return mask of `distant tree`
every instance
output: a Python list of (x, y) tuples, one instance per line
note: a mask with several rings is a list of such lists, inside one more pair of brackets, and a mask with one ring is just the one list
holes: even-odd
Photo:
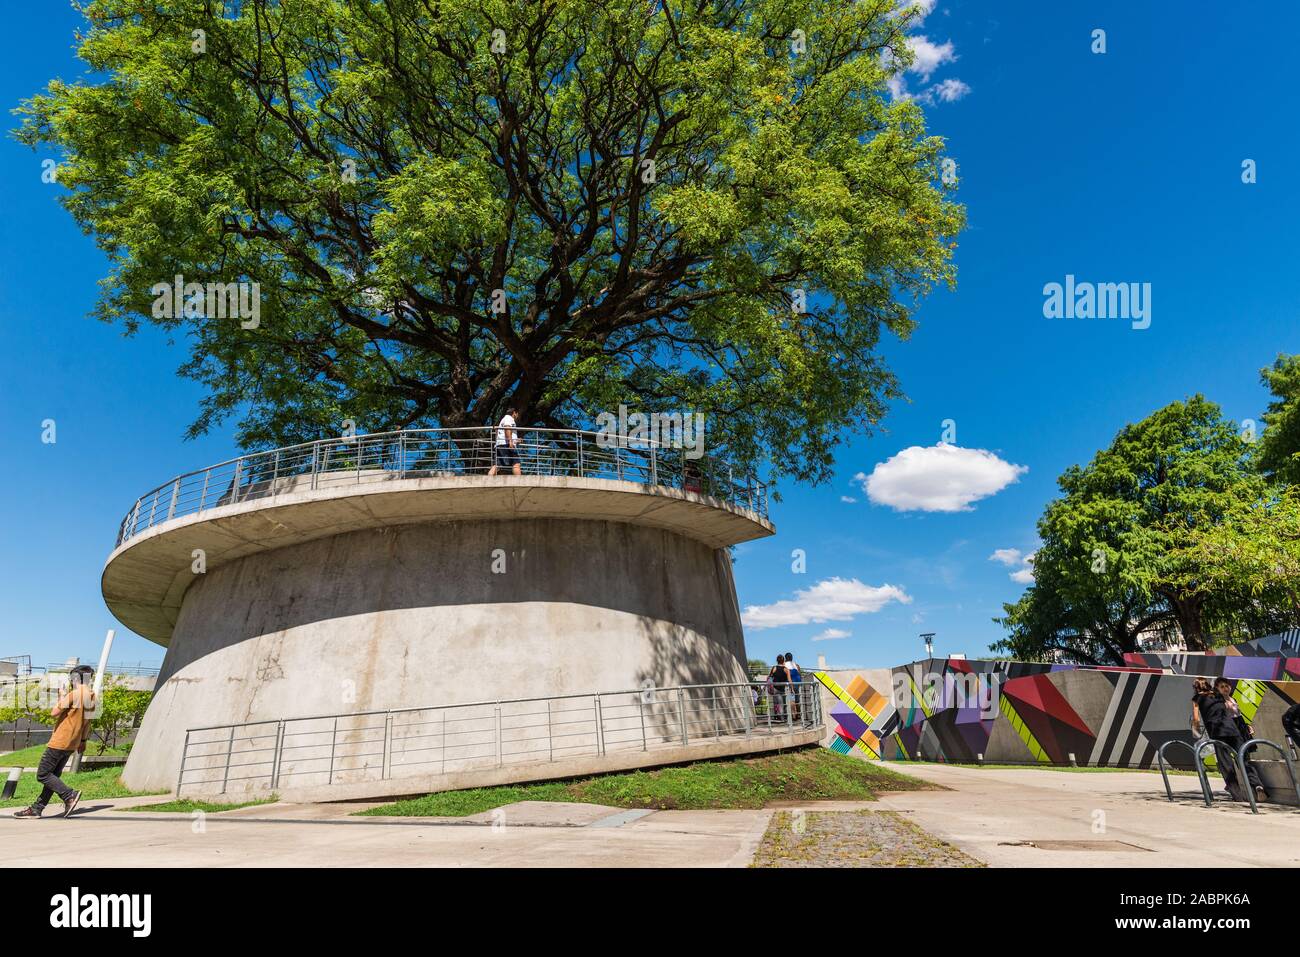
[(1263, 416), (1265, 426), (1258, 440), (1256, 460), (1261, 470), (1268, 476), (1278, 482), (1291, 485), (1300, 485), (1300, 354), (1290, 355), (1280, 354), (1272, 366), (1261, 369), (1261, 379), (1274, 397)]
[[(522, 426), (583, 427), (621, 402), (641, 411), (704, 412), (712, 448), (744, 467), (766, 463), (773, 475), (825, 481), (845, 432), (869, 433), (900, 388), (876, 352), (882, 331), (908, 336), (915, 302), (935, 284), (954, 282), (951, 254), (965, 214), (949, 197), (940, 139), (927, 135), (917, 102), (889, 97), (887, 82), (913, 60), (904, 35), (916, 13), (892, 0), (858, 2), (686, 0), (307, 0), (221, 4), (191, 0), (89, 0), (78, 52), (90, 69), (78, 82), (57, 81), (22, 106), (21, 141), (62, 152), (58, 176), (67, 210), (95, 237), (111, 263), (97, 315), (134, 331), (143, 320), (185, 340), (192, 354), (182, 371), (208, 388), (192, 435), (239, 411), (239, 441), (246, 446), (336, 435), (345, 417), (367, 431), (413, 426), (482, 426), (508, 403), (519, 405)], [(186, 283), (259, 282), (263, 305), (257, 329), (206, 315), (200, 300), (172, 316), (154, 289), (180, 275)]]
[(1293, 627), (1300, 622), (1300, 486), (1289, 486), (1270, 490), (1256, 500), (1237, 502), (1220, 523), (1195, 529), (1174, 557), (1173, 566), (1184, 570), (1185, 584), (1202, 592), (1214, 604), (1226, 606), (1226, 616), (1251, 618), (1244, 631), (1248, 637)]
[(1215, 642), (1206, 624), (1228, 625), (1260, 611), (1239, 587), (1225, 585), (1205, 545), (1207, 535), (1245, 513), (1267, 493), (1267, 485), (1247, 464), (1248, 445), (1217, 406), (1198, 395), (1176, 402), (1121, 430), (1108, 448), (1098, 452), (1086, 467), (1071, 466), (1058, 481), (1064, 497), (1049, 504), (1038, 527), (1043, 543), (1034, 560), (1035, 584), (997, 620), (1010, 630), (1004, 646), (1022, 651), (1064, 649), (1086, 661), (1117, 661), (1125, 651), (1134, 651), (1139, 633), (1175, 622), (1189, 649), (1202, 650)]
[(92, 735), (98, 743), (97, 753), (102, 754), (108, 749), (116, 747), (120, 737), (138, 725), (143, 718), (153, 695), (150, 691), (132, 690), (119, 680), (110, 676), (106, 678), (91, 727)]

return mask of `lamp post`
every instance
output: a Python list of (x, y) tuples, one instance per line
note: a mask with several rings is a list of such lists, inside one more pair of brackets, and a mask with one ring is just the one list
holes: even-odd
[(926, 656), (927, 660), (933, 658), (933, 640), (936, 633), (922, 633), (919, 637), (924, 641), (926, 649)]

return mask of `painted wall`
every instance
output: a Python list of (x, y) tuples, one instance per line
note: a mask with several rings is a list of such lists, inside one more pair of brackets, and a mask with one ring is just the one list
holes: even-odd
[[(1193, 676), (1135, 668), (1098, 668), (1018, 662), (949, 659), (920, 662), (894, 669), (891, 678), (892, 697), (865, 720), (860, 712), (842, 721), (843, 711), (830, 710), (836, 738), (872, 757), (877, 752), (883, 759), (1026, 764), (1041, 763), (1142, 768), (1154, 766), (1159, 745), (1171, 739), (1193, 744), (1190, 721)], [(1235, 699), (1258, 737), (1286, 745), (1281, 715), (1300, 699), (1300, 682), (1232, 677)], [(847, 706), (871, 710), (866, 703), (886, 696), (859, 678)], [(1188, 766), (1187, 751), (1176, 748), (1169, 756), (1176, 765)], [(848, 685), (822, 680), (841, 701)], [(1219, 657), (1219, 661), (1248, 660)]]

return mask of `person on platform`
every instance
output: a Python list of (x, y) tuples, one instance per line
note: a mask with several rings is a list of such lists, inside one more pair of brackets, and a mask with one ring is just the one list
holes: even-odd
[(94, 669), (87, 665), (81, 665), (71, 671), (69, 689), (61, 696), (51, 712), (56, 721), (53, 732), (39, 762), (36, 778), (42, 789), (37, 799), (31, 806), (16, 813), (13, 817), (24, 819), (40, 819), (53, 794), (58, 794), (64, 806), (62, 816), (69, 817), (75, 809), (80, 797), (80, 792), (66, 785), (59, 776), (74, 753), (84, 753), (95, 705), (93, 686)]
[(521, 464), (518, 449), (518, 431), (516, 423), (517, 409), (512, 406), (502, 418), (497, 426), (493, 451), (493, 463), (488, 473), (489, 476), (496, 476), (499, 467), (511, 467), (514, 476), (521, 476)]
[(788, 690), (789, 674), (785, 665), (785, 659), (784, 655), (778, 655), (775, 664), (769, 673), (767, 684), (769, 695), (773, 710), (773, 717), (780, 718), (784, 716), (784, 701)]
[(800, 696), (802, 679), (800, 669), (794, 661), (792, 653), (787, 652), (785, 656), (786, 667), (790, 682), (792, 715), (794, 720), (800, 720)]

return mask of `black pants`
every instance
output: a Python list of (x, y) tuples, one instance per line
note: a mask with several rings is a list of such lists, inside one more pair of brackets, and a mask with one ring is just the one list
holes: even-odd
[(39, 762), (36, 778), (38, 783), (42, 785), (42, 790), (33, 807), (43, 810), (48, 804), (53, 794), (57, 793), (61, 800), (66, 803), (75, 791), (62, 782), (59, 775), (75, 751), (46, 748)]
[[(1239, 735), (1215, 738), (1223, 743), (1233, 751), (1234, 763), (1226, 763), (1220, 749), (1216, 749), (1216, 755), (1225, 783), (1230, 791), (1237, 792), (1238, 782), (1235, 764), (1235, 756), (1238, 749), (1245, 743), (1246, 739)], [(1245, 764), (1250, 787), (1254, 789), (1262, 786), (1258, 773), (1248, 755)], [(1244, 793), (1237, 796), (1244, 799)]]

